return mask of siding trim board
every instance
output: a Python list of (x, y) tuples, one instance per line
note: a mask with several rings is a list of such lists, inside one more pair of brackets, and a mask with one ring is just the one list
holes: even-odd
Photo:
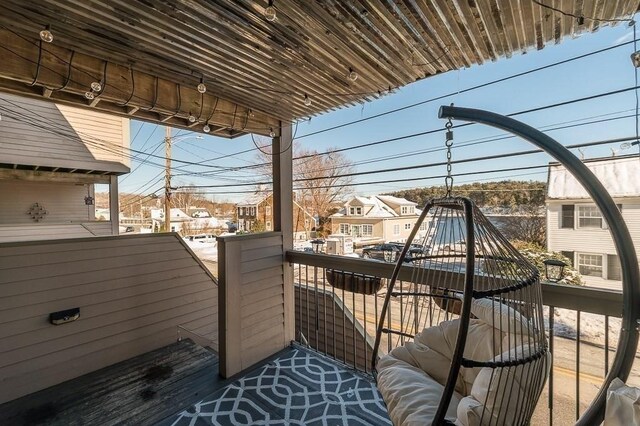
[[(169, 344), (178, 338), (178, 326), (205, 332), (204, 339), (217, 347), (217, 281), (177, 234), (145, 234), (138, 235), (98, 237), (64, 240), (0, 243), (0, 404), (10, 400)], [(48, 313), (71, 307), (80, 307), (81, 316), (77, 321), (59, 326), (48, 324)]]

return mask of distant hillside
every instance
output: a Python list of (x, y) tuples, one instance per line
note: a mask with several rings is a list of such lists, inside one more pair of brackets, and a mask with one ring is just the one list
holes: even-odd
[[(522, 205), (537, 206), (544, 205), (546, 186), (546, 182), (526, 181), (518, 181), (506, 180), (508, 181), (488, 182), (459, 185), (454, 184), (453, 191), (454, 195), (469, 197), (481, 208), (505, 208), (512, 209)], [(434, 186), (433, 187), (409, 189), (386, 194), (404, 198), (416, 202), (419, 206), (423, 206), (429, 198), (445, 196), (445, 186)]]

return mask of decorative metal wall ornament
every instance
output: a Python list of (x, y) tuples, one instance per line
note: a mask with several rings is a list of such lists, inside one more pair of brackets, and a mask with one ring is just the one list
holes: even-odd
[(93, 205), (94, 203), (94, 198), (90, 196), (86, 196), (84, 197), (85, 205)]
[(34, 203), (27, 212), (28, 215), (36, 222), (40, 222), (48, 213), (46, 209), (42, 205), (38, 203)]

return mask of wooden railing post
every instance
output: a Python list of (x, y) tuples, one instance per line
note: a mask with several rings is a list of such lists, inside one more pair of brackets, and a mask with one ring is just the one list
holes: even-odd
[(283, 237), (280, 232), (267, 232), (255, 234), (218, 237), (219, 277), (219, 338), (220, 374), (226, 379), (246, 369), (287, 346), (290, 341), (286, 339), (285, 324), (286, 319), (284, 274)]

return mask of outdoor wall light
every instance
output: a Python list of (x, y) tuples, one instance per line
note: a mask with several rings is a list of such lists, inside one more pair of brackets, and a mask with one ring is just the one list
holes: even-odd
[(547, 259), (543, 262), (545, 266), (545, 273), (547, 280), (552, 282), (556, 282), (556, 283), (562, 279), (564, 275), (564, 269), (567, 265), (562, 261), (555, 259)]

